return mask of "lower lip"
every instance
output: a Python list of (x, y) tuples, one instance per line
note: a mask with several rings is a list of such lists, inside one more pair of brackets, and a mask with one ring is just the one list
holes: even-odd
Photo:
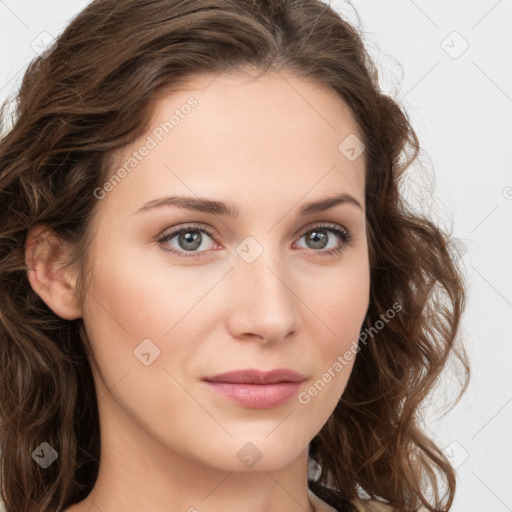
[(212, 390), (219, 394), (240, 405), (253, 408), (272, 408), (281, 405), (296, 395), (302, 383), (300, 382), (283, 382), (271, 384), (246, 384), (204, 381)]

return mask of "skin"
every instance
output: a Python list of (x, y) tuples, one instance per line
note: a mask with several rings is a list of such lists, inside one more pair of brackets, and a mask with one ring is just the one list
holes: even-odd
[[(89, 253), (94, 266), (85, 302), (79, 306), (75, 299), (76, 268), (59, 269), (51, 264), (64, 254), (65, 244), (51, 250), (30, 236), (26, 251), (31, 285), (55, 313), (66, 319), (82, 317), (95, 354), (92, 364), (99, 403), (102, 451), (98, 480), (88, 497), (65, 512), (199, 511), (250, 512), (331, 510), (307, 493), (308, 445), (329, 418), (346, 386), (354, 360), (348, 362), (306, 405), (296, 397), (277, 407), (260, 410), (235, 404), (208, 389), (200, 378), (236, 369), (294, 369), (306, 377), (299, 391), (308, 390), (356, 341), (369, 304), (369, 268), (365, 218), (364, 153), (352, 162), (337, 147), (350, 134), (360, 135), (348, 108), (333, 91), (281, 71), (255, 79), (247, 75), (196, 76), (183, 89), (169, 94), (156, 103), (150, 130), (117, 158), (120, 165), (146, 141), (147, 135), (193, 95), (199, 103), (136, 167), (99, 202), (92, 222), (96, 233)], [(240, 212), (237, 218), (167, 206), (134, 214), (144, 203), (170, 194), (207, 198), (236, 204)], [(191, 223), (203, 224), (213, 236), (200, 231), (203, 241), (194, 258), (180, 257), (165, 250), (170, 247), (185, 254), (191, 244), (175, 238), (159, 244), (162, 235)], [(341, 193), (351, 194), (363, 207), (342, 203), (328, 210), (300, 217), (297, 210), (306, 202), (332, 197)], [(346, 228), (354, 238), (349, 246), (333, 231), (321, 231), (328, 239), (325, 248), (315, 244), (310, 230), (321, 222)], [(133, 353), (147, 337), (160, 349), (160, 356), (146, 367)], [(264, 251), (250, 264), (236, 251), (250, 235)], [(249, 442), (262, 456), (251, 468), (244, 465), (236, 455)], [(343, 251), (326, 256), (326, 250), (342, 245)]]

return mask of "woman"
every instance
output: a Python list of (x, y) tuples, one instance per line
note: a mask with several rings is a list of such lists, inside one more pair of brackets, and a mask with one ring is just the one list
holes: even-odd
[(469, 375), (464, 351), (454, 343), (464, 305), (463, 279), (448, 248), (448, 236), (433, 222), (412, 211), (398, 191), (404, 172), (419, 152), (419, 142), (402, 109), (379, 89), (377, 73), (356, 30), (323, 1), (95, 0), (75, 18), (51, 48), (28, 67), (19, 93), (15, 121), (0, 143), (1, 257), (0, 373), (2, 494), (7, 511), (236, 510), (252, 511), (449, 510), (455, 493), (455, 472), (439, 447), (421, 431), (421, 404), (439, 378), (448, 358), (455, 355)]

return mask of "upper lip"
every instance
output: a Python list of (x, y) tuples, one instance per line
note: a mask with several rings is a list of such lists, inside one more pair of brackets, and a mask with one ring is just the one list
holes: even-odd
[(302, 374), (288, 369), (277, 369), (270, 371), (264, 371), (256, 369), (247, 369), (245, 370), (237, 370), (203, 378), (203, 380), (213, 382), (241, 383), (254, 384), (269, 384), (281, 382), (302, 382), (305, 378)]

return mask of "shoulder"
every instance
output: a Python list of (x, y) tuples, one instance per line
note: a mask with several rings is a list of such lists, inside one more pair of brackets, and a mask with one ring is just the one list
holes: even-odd
[(363, 499), (359, 498), (351, 501), (351, 502), (356, 508), (358, 512), (396, 512), (396, 509), (388, 504), (375, 500)]
[[(360, 498), (356, 498), (349, 503), (354, 506), (358, 512), (398, 512), (398, 509), (384, 502), (376, 500), (364, 499)], [(421, 505), (417, 512), (428, 512), (428, 509)]]
[(349, 500), (343, 497), (335, 490), (327, 486), (314, 481), (309, 481), (309, 490), (327, 505), (327, 507), (320, 508), (320, 512), (326, 511), (345, 512), (349, 511), (354, 512), (397, 512), (397, 509), (381, 501), (359, 498)]

